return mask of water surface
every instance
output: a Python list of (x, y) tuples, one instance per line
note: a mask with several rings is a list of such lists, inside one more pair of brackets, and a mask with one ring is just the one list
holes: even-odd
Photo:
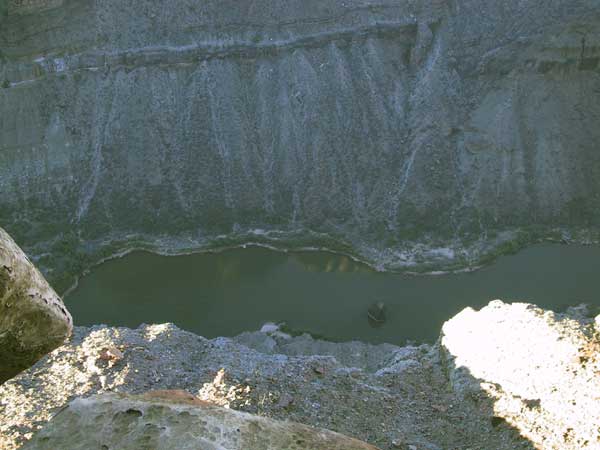
[[(260, 248), (235, 249), (215, 254), (199, 254), (173, 257), (137, 252), (105, 263), (80, 280), (79, 287), (65, 299), (77, 325), (106, 324), (116, 326), (136, 327), (142, 323), (172, 322), (183, 328), (207, 337), (230, 336), (258, 328), (267, 321), (284, 322), (292, 329), (311, 332), (334, 340), (359, 340), (403, 344), (408, 340), (431, 342), (437, 338), (443, 322), (467, 306), (480, 307), (497, 297), (509, 301), (522, 300), (555, 310), (583, 302), (600, 305), (600, 247), (545, 245), (532, 247), (515, 255), (501, 257), (494, 265), (472, 273), (437, 276), (411, 276), (375, 272), (345, 257), (323, 252), (282, 253)], [(374, 302), (380, 300), (386, 303), (388, 320), (381, 328), (372, 328), (367, 319), (367, 308)]]

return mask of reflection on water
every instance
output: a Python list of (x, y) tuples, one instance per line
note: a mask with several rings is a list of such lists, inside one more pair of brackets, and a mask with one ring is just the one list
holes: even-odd
[(368, 267), (353, 260), (347, 256), (331, 254), (323, 252), (298, 252), (290, 255), (291, 259), (292, 258), (303, 266), (305, 270), (312, 272), (347, 272), (370, 271)]
[[(377, 273), (347, 257), (323, 252), (280, 253), (260, 248), (235, 249), (220, 253), (168, 257), (139, 252), (103, 264), (81, 280), (79, 287), (65, 299), (78, 325), (105, 324), (135, 327), (142, 323), (174, 322), (179, 326), (207, 337), (234, 335), (247, 330), (257, 330), (265, 321), (286, 322), (291, 329), (308, 331), (337, 340), (359, 339), (374, 342), (403, 343), (407, 340), (430, 341), (436, 340), (443, 322), (467, 306), (479, 307), (496, 298), (529, 301), (554, 310), (582, 302), (600, 304), (600, 247), (546, 245), (531, 248), (513, 256), (502, 257), (495, 265), (473, 273), (442, 276), (408, 276), (386, 273)], [(379, 301), (383, 303), (379, 312), (374, 309)]]
[(372, 271), (368, 267), (355, 261), (349, 257), (325, 252), (299, 252), (287, 254), (274, 252), (256, 247), (251, 247), (247, 249), (239, 249), (208, 255), (194, 255), (197, 260), (203, 257), (207, 257), (214, 262), (202, 266), (208, 272), (216, 270), (215, 274), (221, 282), (241, 282), (242, 277), (246, 279), (258, 276), (261, 272), (266, 273), (277, 265), (283, 265), (290, 261), (295, 262), (308, 272), (340, 272), (345, 273), (363, 271)]

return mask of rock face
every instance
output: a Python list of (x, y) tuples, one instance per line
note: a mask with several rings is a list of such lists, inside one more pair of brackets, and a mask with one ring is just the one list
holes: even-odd
[(290, 246), (318, 245), (349, 251), (383, 268), (465, 266), (494, 251), (521, 231), (521, 242), (555, 232), (598, 231), (600, 112), (600, 8), (596, 0), (434, 0), (325, 0), (255, 0), (246, 2), (178, 0), (81, 0), (9, 0), (0, 33), (0, 221), (34, 253), (59, 281), (101, 257), (134, 245), (175, 252), (254, 240)]
[(198, 449), (215, 450), (377, 450), (375, 447), (327, 430), (317, 429), (296, 423), (276, 421), (188, 399), (176, 392), (171, 394), (163, 392), (160, 396), (149, 395), (135, 396), (108, 394), (91, 398), (75, 400), (53, 420), (23, 448), (31, 450), (56, 449), (87, 450), (93, 448), (101, 448), (125, 450), (194, 450)]
[(482, 390), (493, 400), (496, 422), (505, 421), (517, 429), (540, 449), (584, 450), (600, 448), (600, 404), (598, 395), (600, 391), (600, 331), (591, 320), (575, 320), (570, 317), (542, 310), (532, 305), (518, 303), (510, 305), (497, 301), (477, 312), (468, 308), (444, 325), (440, 344), (448, 358), (451, 383), (456, 391), (467, 398)]
[(72, 318), (65, 308), (61, 300), (28, 258), (6, 232), (0, 228), (0, 384), (33, 364), (43, 356), (63, 344), (72, 331)]

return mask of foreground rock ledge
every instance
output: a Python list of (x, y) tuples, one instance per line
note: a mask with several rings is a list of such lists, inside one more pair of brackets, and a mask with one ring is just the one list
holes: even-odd
[(558, 314), (525, 303), (506, 304), (497, 300), (478, 312), (469, 307), (444, 325), (441, 339), (434, 345), (407, 347), (317, 341), (308, 336), (289, 337), (275, 329), (209, 340), (169, 325), (144, 325), (135, 330), (100, 326), (89, 328), (76, 327), (71, 340), (38, 362), (35, 366), (0, 386), (0, 449), (14, 450), (52, 425), (52, 418), (77, 397), (87, 397), (105, 393), (140, 394), (148, 391), (181, 389), (204, 401), (261, 416), (333, 430), (385, 450), (415, 447), (419, 450), (493, 449), (498, 450), (589, 450), (599, 448), (597, 425), (600, 421), (598, 318), (592, 319), (582, 307)]
[(298, 423), (277, 421), (212, 405), (196, 400), (188, 399), (177, 392), (162, 392), (160, 396), (149, 394), (142, 396), (133, 396), (109, 394), (74, 401), (23, 448), (29, 450), (53, 450), (57, 449), (86, 450), (94, 448), (129, 450), (153, 449), (254, 450), (291, 450), (300, 449), (323, 450), (378, 450), (373, 446), (331, 431), (309, 427)]
[(72, 332), (72, 319), (59, 297), (23, 252), (6, 232), (0, 228), (0, 384), (32, 365), (44, 355), (61, 345)]
[(392, 345), (371, 345), (359, 342), (337, 343), (316, 340), (308, 336), (290, 337), (276, 331), (246, 333), (233, 338), (206, 339), (167, 324), (141, 326), (137, 329), (99, 327), (75, 327), (70, 341), (45, 357), (33, 367), (0, 386), (0, 449), (16, 450), (52, 421), (53, 417), (77, 397), (87, 397), (108, 392), (134, 394), (155, 390), (184, 390), (204, 401), (249, 413), (279, 420), (287, 420), (333, 431), (358, 439), (383, 450), (415, 447), (419, 450), (454, 450), (461, 449), (530, 450), (532, 445), (508, 427), (493, 427), (489, 413), (471, 402), (463, 401), (449, 388), (437, 346), (400, 347)]

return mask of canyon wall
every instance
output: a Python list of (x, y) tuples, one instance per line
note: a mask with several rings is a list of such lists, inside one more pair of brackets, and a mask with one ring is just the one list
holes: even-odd
[(153, 0), (8, 0), (0, 10), (0, 222), (34, 258), (59, 289), (67, 286), (71, 277), (101, 258), (133, 246), (176, 252), (254, 241), (290, 247), (323, 246), (355, 255), (382, 269), (457, 268), (475, 264), (496, 253), (541, 237), (580, 239), (597, 236), (600, 186), (600, 6), (596, 0), (447, 0), (344, 0), (163, 1)]

